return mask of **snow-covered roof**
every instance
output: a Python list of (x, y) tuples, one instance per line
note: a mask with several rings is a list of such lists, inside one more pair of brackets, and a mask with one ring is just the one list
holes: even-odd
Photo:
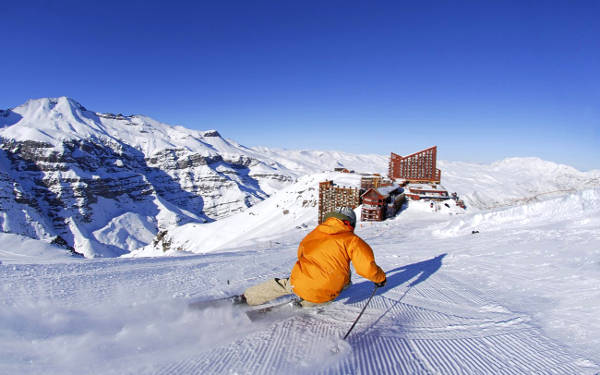
[(392, 185), (373, 188), (368, 189), (363, 195), (367, 194), (370, 190), (374, 190), (379, 194), (383, 196), (386, 196), (398, 189), (400, 189), (400, 186), (396, 184), (392, 184)]
[(430, 184), (416, 183), (412, 183), (406, 186), (409, 190), (412, 189), (420, 190), (439, 191), (447, 191), (447, 189), (443, 186), (439, 184)]
[(377, 187), (376, 189), (380, 194), (384, 195), (388, 195), (392, 192), (400, 188), (400, 186), (395, 184), (394, 184), (387, 186)]

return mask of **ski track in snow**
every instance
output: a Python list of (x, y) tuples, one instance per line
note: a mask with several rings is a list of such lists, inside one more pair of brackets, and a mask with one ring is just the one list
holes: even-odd
[[(159, 259), (111, 259), (68, 264), (32, 265), (2, 265), (10, 271), (0, 273), (3, 295), (1, 317), (9, 326), (0, 326), (0, 337), (13, 342), (14, 347), (0, 347), (7, 356), (0, 360), (0, 373), (80, 373), (83, 367), (88, 373), (213, 374), (229, 373), (246, 374), (314, 373), (329, 374), (517, 374), (595, 374), (599, 368), (544, 336), (526, 314), (512, 312), (476, 289), (462, 282), (460, 276), (442, 266), (443, 255), (423, 258), (408, 264), (389, 254), (382, 256), (380, 262), (388, 272), (388, 284), (378, 292), (346, 342), (340, 339), (352, 324), (372, 290), (373, 284), (355, 275), (353, 286), (322, 311), (311, 310), (280, 320), (251, 323), (236, 309), (224, 308), (195, 311), (186, 309), (186, 301), (199, 297), (217, 297), (242, 291), (244, 287), (268, 278), (287, 274), (295, 259), (295, 249), (290, 246), (262, 251), (245, 251)], [(63, 345), (71, 350), (55, 350), (54, 345)]]
[[(443, 273), (432, 275), (420, 285), (386, 288), (375, 297), (361, 321), (349, 337), (347, 348), (339, 339), (349, 327), (365, 301), (344, 304), (344, 296), (321, 313), (308, 313), (292, 317), (242, 339), (157, 370), (154, 374), (205, 373), (275, 374), (282, 373), (362, 374), (510, 374), (523, 373), (546, 374), (592, 374), (596, 370), (581, 366), (585, 361), (566, 352), (564, 348), (543, 336), (539, 330), (527, 323), (527, 317), (507, 311), (454, 278)], [(367, 297), (369, 285), (362, 282), (354, 287), (360, 287), (363, 299)]]

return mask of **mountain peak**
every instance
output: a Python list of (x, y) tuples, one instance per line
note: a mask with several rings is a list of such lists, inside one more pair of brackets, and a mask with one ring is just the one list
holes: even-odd
[(241, 155), (252, 151), (247, 150), (222, 138), (219, 132), (213, 129), (205, 131), (194, 130), (183, 127), (165, 124), (143, 115), (127, 116), (90, 111), (74, 99), (64, 96), (52, 98), (29, 99), (26, 103), (15, 108), (0, 112), (0, 137), (17, 141), (34, 141), (61, 147), (65, 141), (82, 140), (126, 144), (139, 150), (149, 156), (166, 149), (178, 149), (207, 156), (216, 154)]
[(65, 96), (60, 96), (62, 97), (48, 98), (31, 99), (21, 106), (17, 107), (18, 109), (23, 107), (29, 110), (59, 111), (61, 112), (64, 111), (72, 112), (73, 110), (86, 111), (86, 108), (81, 105), (80, 103), (73, 99)]

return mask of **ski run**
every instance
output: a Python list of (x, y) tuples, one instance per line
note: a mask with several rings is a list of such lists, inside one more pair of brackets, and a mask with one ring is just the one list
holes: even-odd
[[(595, 187), (537, 198), (519, 192), (481, 187), (470, 202), (490, 196), (502, 197), (502, 207), (473, 209), (460, 214), (443, 207), (435, 212), (426, 202), (411, 202), (397, 217), (383, 222), (359, 223), (355, 232), (373, 247), (378, 264), (387, 272), (387, 286), (379, 289), (347, 340), (341, 340), (373, 291), (373, 284), (353, 273), (353, 285), (332, 303), (322, 308), (285, 315), (272, 314), (252, 323), (238, 307), (226, 306), (200, 310), (187, 307), (190, 302), (239, 294), (247, 287), (272, 277), (287, 277), (296, 259), (297, 243), (316, 225), (316, 209), (302, 204), (317, 193), (309, 188), (326, 176), (346, 183), (347, 175), (306, 175), (299, 182), (244, 212), (209, 224), (184, 225), (170, 230), (173, 251), (161, 255), (152, 245), (133, 252), (126, 258), (84, 259), (71, 257), (46, 243), (7, 233), (0, 234), (0, 374), (547, 374), (599, 374), (600, 365), (600, 190)], [(466, 188), (449, 174), (459, 192), (467, 193)], [(285, 203), (289, 213), (281, 214)]]

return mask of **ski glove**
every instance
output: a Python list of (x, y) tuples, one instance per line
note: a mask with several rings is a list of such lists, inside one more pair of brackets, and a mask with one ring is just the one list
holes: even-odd
[(379, 288), (384, 287), (386, 284), (387, 279), (384, 279), (382, 282), (378, 283), (373, 283)]

